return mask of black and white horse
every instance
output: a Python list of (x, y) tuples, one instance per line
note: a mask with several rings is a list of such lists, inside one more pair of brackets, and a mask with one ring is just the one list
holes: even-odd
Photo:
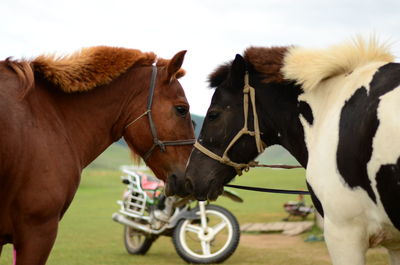
[[(287, 47), (264, 48), (256, 47), (247, 48), (243, 56), (237, 55), (234, 61), (221, 66), (210, 75), (210, 86), (216, 88), (196, 146), (191, 155), (186, 174), (186, 188), (199, 199), (215, 199), (221, 194), (223, 185), (232, 180), (238, 172), (259, 154), (253, 136), (257, 134), (255, 127), (259, 125), (259, 134), (264, 145), (282, 144), (306, 169), (307, 183), (315, 206), (324, 217), (324, 231), (326, 241), (333, 264), (345, 264), (356, 265), (365, 263), (365, 253), (370, 246), (383, 245), (389, 250), (391, 264), (400, 264), (400, 64), (396, 63), (385, 45), (381, 45), (374, 39), (368, 41), (358, 40), (321, 50)], [(244, 80), (248, 72), (249, 85), (255, 89), (255, 103), (248, 105), (248, 126), (253, 132), (231, 142), (246, 122), (242, 111), (247, 103), (242, 100), (249, 89)], [(256, 112), (251, 111), (256, 105)]]

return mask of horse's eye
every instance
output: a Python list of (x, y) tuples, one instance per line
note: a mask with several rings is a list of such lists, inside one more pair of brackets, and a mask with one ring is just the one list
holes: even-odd
[(218, 118), (219, 116), (219, 112), (211, 111), (213, 112), (208, 113), (207, 118), (211, 121), (212, 121)]
[(182, 117), (185, 117), (188, 112), (188, 108), (185, 106), (175, 106), (175, 109), (178, 115)]

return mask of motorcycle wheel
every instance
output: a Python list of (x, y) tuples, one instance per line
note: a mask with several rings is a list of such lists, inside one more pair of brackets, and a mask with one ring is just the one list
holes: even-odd
[(157, 238), (156, 236), (152, 236), (146, 235), (141, 232), (134, 229), (130, 227), (125, 225), (124, 228), (124, 244), (126, 249), (129, 254), (136, 255), (142, 255), (146, 254), (152, 245), (153, 243)]
[(223, 207), (214, 205), (207, 205), (206, 210), (207, 228), (206, 232), (203, 231), (200, 220), (181, 220), (173, 231), (173, 243), (177, 252), (182, 259), (189, 263), (200, 264), (220, 263), (224, 261), (232, 255), (238, 246), (240, 238), (240, 228), (237, 220), (233, 214)]

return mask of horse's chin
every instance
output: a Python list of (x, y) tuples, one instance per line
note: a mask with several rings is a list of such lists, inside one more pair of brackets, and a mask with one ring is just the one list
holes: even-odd
[(165, 184), (165, 188), (164, 191), (166, 196), (171, 196), (175, 195), (175, 191), (174, 190), (168, 182)]
[(218, 197), (223, 194), (224, 188), (223, 186), (220, 187), (212, 189), (210, 189), (209, 193), (207, 195), (207, 199), (211, 201), (213, 201), (217, 200)]
[(176, 179), (175, 181), (174, 178), (171, 178), (169, 177), (165, 184), (164, 192), (166, 196), (178, 196), (184, 198), (191, 194), (188, 192), (176, 183)]

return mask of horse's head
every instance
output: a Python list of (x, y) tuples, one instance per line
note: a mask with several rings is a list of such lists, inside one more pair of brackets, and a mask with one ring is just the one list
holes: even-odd
[[(236, 174), (241, 172), (241, 163), (247, 163), (256, 157), (259, 152), (257, 149), (254, 138), (248, 134), (244, 134), (239, 137), (238, 134), (244, 127), (245, 120), (244, 113), (244, 96), (246, 65), (245, 59), (238, 54), (234, 61), (230, 64), (223, 65), (214, 72), (210, 77), (210, 83), (211, 87), (216, 87), (211, 103), (204, 121), (202, 129), (196, 147), (191, 154), (186, 173), (186, 188), (188, 192), (192, 193), (200, 200), (210, 199), (214, 200), (223, 192), (223, 186), (234, 178)], [(252, 110), (250, 97), (247, 120), (249, 132), (254, 130), (254, 116)], [(232, 162), (234, 166), (228, 164)]]
[[(166, 191), (167, 195), (177, 194), (177, 190), (182, 191), (182, 186), (186, 164), (193, 146), (195, 136), (189, 110), (189, 106), (182, 87), (178, 80), (183, 73), (181, 69), (186, 50), (178, 53), (170, 60), (166, 62), (164, 61), (155, 66), (145, 67), (147, 71), (143, 71), (143, 84), (145, 87), (142, 94), (141, 100), (135, 100), (129, 104), (131, 109), (137, 109), (131, 116), (126, 125), (124, 137), (128, 144), (134, 152), (142, 157), (158, 178), (166, 181)], [(185, 192), (177, 195), (185, 196)]]

